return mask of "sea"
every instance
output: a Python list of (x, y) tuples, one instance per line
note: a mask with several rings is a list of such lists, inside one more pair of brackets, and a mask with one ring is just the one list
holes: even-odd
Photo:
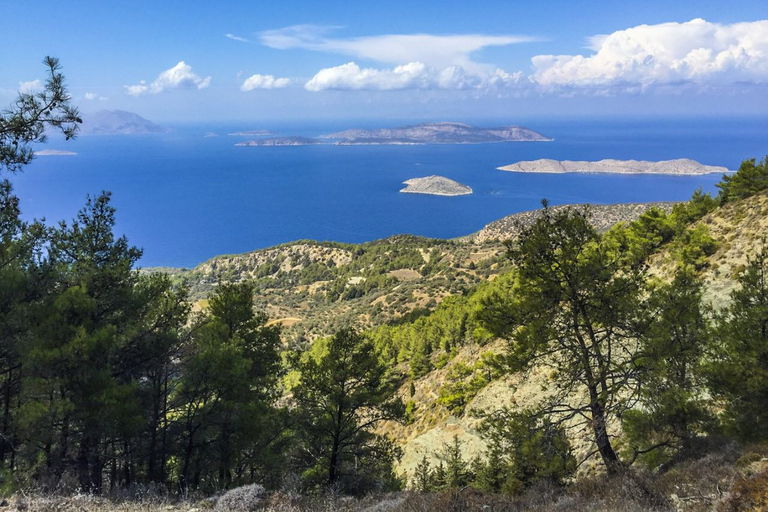
[[(343, 129), (400, 126), (413, 121), (344, 121), (300, 123), (250, 122), (171, 125), (171, 133), (156, 135), (110, 136), (83, 136), (68, 142), (54, 138), (39, 148), (75, 151), (76, 156), (39, 156), (21, 173), (11, 176), (25, 219), (44, 219), (50, 225), (74, 218), (88, 196), (110, 190), (117, 213), (116, 231), (144, 251), (140, 266), (192, 267), (216, 255), (241, 253), (301, 239), (358, 243), (404, 233), (445, 239), (467, 235), (504, 216), (540, 207), (542, 198), (554, 205), (573, 203), (611, 204), (615, 203), (686, 200), (697, 188), (715, 194), (720, 174), (696, 176), (586, 174), (527, 174), (498, 171), (498, 167), (519, 161), (543, 158), (579, 160), (620, 159), (657, 160), (688, 158), (736, 170), (744, 158), (763, 158), (768, 152), (768, 118), (681, 119), (610, 119), (529, 120), (523, 125), (555, 139), (551, 142), (524, 142), (466, 145), (427, 145), (240, 147), (234, 145), (250, 137), (227, 134), (265, 128), (278, 135), (314, 136)], [(406, 179), (438, 174), (473, 187), (472, 196), (445, 197), (398, 193)], [(476, 121), (476, 127), (503, 124)]]

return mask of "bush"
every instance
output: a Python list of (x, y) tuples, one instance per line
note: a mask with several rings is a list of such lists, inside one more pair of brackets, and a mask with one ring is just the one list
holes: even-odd
[(260, 506), (261, 502), (265, 495), (266, 491), (264, 487), (258, 484), (252, 484), (233, 489), (227, 492), (219, 498), (216, 504), (215, 510), (239, 512), (248, 512), (255, 511)]

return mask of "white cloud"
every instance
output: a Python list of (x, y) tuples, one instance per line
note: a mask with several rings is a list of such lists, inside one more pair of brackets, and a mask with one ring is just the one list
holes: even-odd
[(276, 78), (272, 75), (267, 75), (255, 74), (245, 80), (241, 87), (241, 91), (250, 91), (256, 89), (274, 89), (283, 88), (291, 84), (291, 80), (287, 78)]
[(228, 33), (224, 35), (226, 37), (233, 40), (246, 43), (249, 43), (250, 41), (249, 39), (239, 36), (229, 33)]
[(19, 82), (19, 87), (18, 92), (24, 94), (30, 93), (42, 89), (41, 80), (37, 79), (32, 81)]
[(695, 19), (689, 22), (643, 25), (591, 38), (590, 45), (594, 53), (588, 56), (574, 55), (541, 55), (533, 57), (532, 61), (535, 71), (531, 78), (545, 88), (577, 88), (596, 89), (616, 87), (640, 90), (657, 85), (691, 84), (712, 85), (732, 84), (739, 82), (768, 83), (768, 20), (723, 25)]
[(203, 78), (193, 72), (191, 66), (187, 65), (184, 61), (180, 61), (177, 65), (160, 73), (156, 80), (149, 84), (142, 80), (137, 85), (124, 86), (130, 95), (137, 96), (145, 93), (156, 94), (168, 89), (196, 87), (198, 89), (203, 89), (209, 86), (211, 82), (211, 76)]
[(474, 62), (470, 57), (471, 53), (493, 46), (505, 46), (518, 43), (536, 41), (534, 37), (514, 35), (502, 35), (498, 36), (477, 34), (457, 35), (398, 34), (349, 38), (331, 38), (326, 35), (337, 27), (330, 27), (310, 25), (297, 25), (276, 30), (262, 32), (260, 36), (263, 44), (276, 49), (289, 49), (298, 48), (353, 56), (358, 58), (375, 60), (381, 62), (396, 65), (413, 62), (421, 62), (427, 65), (442, 68), (457, 65), (472, 72), (489, 71), (489, 66)]
[(97, 94), (92, 92), (86, 92), (84, 95), (84, 99), (90, 101), (96, 100), (103, 101), (107, 100), (108, 98)]
[(521, 83), (523, 73), (509, 74), (499, 69), (491, 73), (470, 73), (460, 66), (450, 66), (442, 69), (429, 66), (421, 62), (413, 62), (390, 69), (360, 68), (354, 61), (340, 66), (322, 69), (305, 84), (305, 89), (315, 92), (329, 89), (340, 90), (390, 90), (423, 89), (476, 90), (492, 90), (515, 86)]

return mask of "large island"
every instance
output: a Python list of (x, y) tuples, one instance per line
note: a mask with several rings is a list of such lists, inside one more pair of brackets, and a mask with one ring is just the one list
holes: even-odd
[(84, 135), (139, 135), (169, 133), (170, 129), (156, 124), (146, 119), (135, 113), (119, 110), (102, 110), (97, 112), (83, 115), (83, 122), (80, 129), (80, 133)]
[(690, 159), (678, 159), (662, 161), (649, 161), (605, 159), (598, 161), (572, 161), (568, 160), (560, 161), (548, 159), (541, 159), (532, 161), (523, 161), (497, 168), (504, 171), (530, 173), (604, 173), (627, 174), (661, 174), (684, 175), (700, 175), (712, 173), (726, 173), (730, 171), (725, 167), (705, 165)]
[(338, 145), (406, 144), (473, 144), (498, 142), (551, 141), (552, 139), (532, 130), (518, 126), (512, 126), (497, 128), (479, 128), (460, 123), (442, 122), (438, 123), (426, 123), (408, 127), (377, 129), (352, 129), (323, 136), (322, 138), (333, 140)]
[[(352, 129), (321, 136), (317, 138), (290, 136), (251, 140), (236, 144), (236, 146), (294, 146), (318, 144), (331, 144), (340, 146), (355, 145), (412, 145), (435, 144), (474, 144), (508, 142), (536, 142), (554, 140), (534, 131), (520, 126), (512, 126), (497, 128), (479, 128), (460, 123), (442, 122), (438, 123), (427, 123), (397, 128), (359, 129)], [(248, 134), (247, 132), (238, 132), (238, 136)]]
[(400, 190), (401, 193), (408, 193), (423, 194), (445, 196), (455, 196), (473, 194), (472, 189), (468, 186), (442, 176), (433, 175), (428, 177), (410, 179), (402, 183), (408, 186)]

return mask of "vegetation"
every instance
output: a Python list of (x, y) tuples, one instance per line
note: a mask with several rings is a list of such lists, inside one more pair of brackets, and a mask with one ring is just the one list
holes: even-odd
[[(484, 268), (448, 242), (406, 237), (358, 246), (320, 243), (290, 255), (253, 256), (256, 266), (210, 263), (207, 307), (193, 314), (189, 289), (179, 275), (135, 271), (142, 252), (114, 234), (115, 216), (107, 191), (89, 199), (74, 220), (53, 227), (21, 221), (19, 203), (7, 178), (0, 183), (0, 486), (4, 495), (19, 489), (100, 496), (150, 487), (181, 497), (222, 492), (220, 508), (300, 509), (320, 499), (267, 491), (290, 486), (316, 496), (327, 490), (334, 508), (353, 510), (367, 493), (397, 490), (402, 484), (393, 470), (398, 447), (382, 433), (395, 422), (417, 423), (424, 410), (436, 408), (457, 416), (470, 414), (473, 399), (488, 384), (511, 375), (542, 385), (540, 400), (529, 408), (507, 403), (487, 412), (480, 426), (488, 449), (478, 457), (467, 458), (458, 435), (432, 459), (424, 457), (407, 479), (420, 494), (391, 494), (391, 510), (480, 506), (482, 501), (510, 508), (561, 509), (564, 502), (615, 510), (618, 504), (632, 504), (629, 510), (672, 509), (671, 495), (694, 486), (701, 499), (736, 511), (765, 504), (768, 391), (768, 252), (764, 241), (736, 274), (738, 285), (726, 305), (714, 312), (704, 301), (705, 282), (700, 275), (718, 245), (703, 219), (721, 205), (764, 193), (765, 162), (750, 160), (721, 183), (718, 199), (701, 193), (668, 212), (654, 209), (601, 235), (590, 222), (587, 209), (545, 209), (507, 244), (508, 261), (492, 263), (511, 270), (482, 285)], [(348, 325), (311, 344), (282, 345), (282, 330), (261, 310), (260, 293), (276, 283), (305, 290), (321, 281), (322, 299), (305, 307), (343, 305), (364, 298), (384, 301), (382, 290), (401, 286), (413, 295), (426, 278), (442, 282), (443, 300), (401, 310), (385, 324), (362, 334)], [(51, 76), (43, 93), (22, 97), (1, 120), (3, 171), (20, 171), (33, 155), (26, 144), (40, 141), (45, 127), (61, 129), (67, 138), (76, 135), (77, 113), (69, 103), (56, 60), (46, 60)], [(605, 475), (575, 480), (577, 468), (596, 453)], [(665, 256), (673, 265), (671, 279), (648, 273), (649, 261)], [(443, 389), (425, 405), (421, 384), (439, 374)], [(339, 493), (362, 497), (342, 503), (332, 496)], [(507, 343), (503, 353), (490, 350), (500, 338)], [(476, 349), (471, 358), (458, 357), (468, 345)], [(732, 490), (725, 498), (721, 483)]]
[(296, 433), (304, 449), (297, 455), (304, 470), (302, 475), (310, 484), (336, 486), (348, 493), (359, 494), (376, 487), (378, 481), (385, 487), (398, 487), (390, 465), (396, 453), (390, 441), (375, 434), (372, 429), (380, 422), (388, 420), (401, 420), (404, 414), (404, 405), (394, 394), (394, 384), (374, 351), (373, 344), (352, 330), (342, 330), (325, 342), (316, 342), (321, 352), (317, 357), (306, 357), (297, 364), (301, 379), (292, 391), (296, 406), (297, 423)]

